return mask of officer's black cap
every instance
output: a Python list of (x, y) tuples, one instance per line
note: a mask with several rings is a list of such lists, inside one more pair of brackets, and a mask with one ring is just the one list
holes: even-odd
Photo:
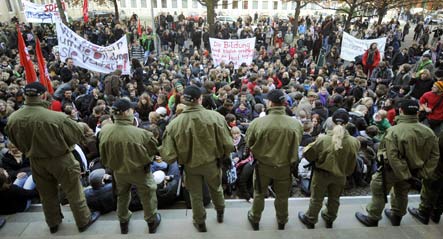
[(129, 109), (132, 108), (134, 109), (135, 108), (135, 104), (126, 99), (118, 99), (117, 102), (116, 100), (112, 106), (112, 109), (117, 112), (124, 112)]
[(201, 89), (195, 86), (189, 86), (184, 89), (183, 95), (186, 101), (190, 102), (194, 102), (198, 99), (199, 99), (201, 95)]
[(40, 83), (38, 82), (28, 83), (24, 88), (24, 94), (27, 96), (39, 96), (44, 93), (45, 93), (47, 89)]
[(274, 89), (269, 92), (267, 96), (268, 100), (269, 100), (274, 103), (281, 104), (285, 102), (286, 98), (285, 93), (284, 95), (283, 91), (276, 89)]
[(349, 121), (349, 116), (348, 112), (344, 109), (339, 109), (335, 111), (332, 116), (332, 121), (336, 124), (341, 124), (343, 125), (348, 123)]
[(407, 100), (401, 100), (403, 101), (399, 102), (400, 106), (400, 108), (406, 116), (407, 115), (416, 115), (419, 110), (419, 105), (417, 101), (413, 100), (405, 99)]

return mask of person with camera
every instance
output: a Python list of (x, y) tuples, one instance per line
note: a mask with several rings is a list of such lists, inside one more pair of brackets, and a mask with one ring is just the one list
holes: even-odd
[(132, 214), (129, 210), (131, 185), (135, 185), (137, 189), (144, 211), (144, 218), (147, 222), (149, 229), (149, 233), (155, 233), (161, 221), (161, 217), (157, 210), (157, 197), (156, 193), (157, 185), (150, 170), (150, 164), (157, 153), (157, 141), (151, 132), (133, 126), (134, 114), (134, 107), (128, 99), (118, 99), (112, 107), (115, 123), (106, 125), (101, 130), (99, 136), (99, 146), (102, 164), (106, 167), (112, 169), (114, 177), (117, 194), (117, 212), (120, 223), (121, 234), (127, 234), (130, 219)]

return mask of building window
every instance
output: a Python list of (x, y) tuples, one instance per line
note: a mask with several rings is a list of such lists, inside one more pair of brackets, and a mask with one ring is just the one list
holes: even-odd
[(252, 9), (253, 8), (254, 9), (258, 9), (258, 1), (253, 1)]
[(157, 0), (151, 0), (151, 7), (153, 8), (157, 8)]
[(188, 8), (188, 0), (182, 0), (182, 8)]
[(167, 0), (162, 0), (161, 2), (162, 8), (167, 8)]
[(223, 0), (222, 3), (222, 9), (227, 9), (228, 7), (228, 1), (227, 0)]
[(296, 7), (296, 2), (294, 2), (296, 1), (292, 2), (292, 9), (295, 9)]
[(248, 9), (249, 5), (248, 3), (250, 2), (247, 0), (243, 0), (243, 9)]
[(137, 8), (137, 1), (135, 0), (131, 0), (131, 8)]
[(172, 0), (172, 8), (177, 8), (178, 6), (178, 2), (177, 1), (179, 0)]
[(126, 0), (120, 0), (120, 7), (122, 8), (126, 8)]
[(10, 0), (6, 0), (7, 5), (9, 13), (10, 12), (12, 12), (13, 11), (12, 6)]
[(238, 9), (238, 0), (233, 0), (232, 7), (232, 9)]
[(288, 2), (284, 1), (282, 4), (282, 9), (284, 10), (288, 10)]
[(268, 1), (263, 1), (262, 4), (262, 9), (268, 9)]
[(147, 1), (145, 0), (141, 0), (140, 3), (140, 8), (147, 8)]
[(273, 3), (273, 9), (276, 10), (278, 9), (278, 3), (279, 2), (275, 1)]
[(197, 0), (192, 0), (192, 7), (195, 8), (193, 9), (198, 8), (198, 4)]

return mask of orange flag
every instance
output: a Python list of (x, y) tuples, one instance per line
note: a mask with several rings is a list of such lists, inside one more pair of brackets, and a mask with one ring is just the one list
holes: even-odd
[(27, 84), (31, 83), (36, 81), (37, 77), (35, 70), (26, 46), (21, 32), (19, 27), (17, 24), (18, 40), (18, 47), (20, 59), (20, 64), (24, 67), (25, 71), (25, 75)]
[(40, 83), (47, 88), (48, 92), (52, 95), (54, 92), (46, 65), (41, 49), (40, 42), (38, 38), (36, 38), (36, 53), (40, 75)]

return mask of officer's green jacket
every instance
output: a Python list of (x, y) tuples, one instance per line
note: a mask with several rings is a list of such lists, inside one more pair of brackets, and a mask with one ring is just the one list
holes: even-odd
[(65, 114), (47, 109), (49, 103), (41, 100), (37, 97), (28, 97), (23, 108), (22, 108), (10, 115), (6, 128), (6, 131), (10, 141), (22, 152), (29, 158), (33, 160), (40, 158), (59, 158), (72, 152), (75, 144), (79, 143), (83, 137), (83, 131), (80, 125), (71, 119)]
[(334, 150), (334, 145), (332, 139), (332, 131), (328, 131), (326, 135), (319, 136), (315, 141), (304, 148), (303, 153), (304, 156), (308, 161), (315, 162), (315, 167), (322, 170), (327, 171), (337, 176), (347, 176), (351, 175), (354, 171), (356, 166), (356, 159), (358, 151), (360, 147), (360, 143), (357, 139), (353, 137), (346, 131), (343, 139), (342, 140), (342, 148), (338, 150)]
[[(435, 170), (435, 172), (433, 176), (434, 179), (439, 179), (443, 178), (443, 156), (441, 153), (440, 155), (440, 156), (438, 164)], [(443, 150), (443, 131), (442, 131), (439, 136), (439, 148), (440, 152), (442, 152)]]
[(397, 178), (401, 180), (406, 180), (412, 177), (412, 172), (416, 171), (419, 175), (413, 175), (426, 179), (431, 177), (439, 161), (439, 152), (438, 139), (430, 128), (418, 122), (418, 118), (416, 116), (406, 115), (400, 115), (396, 117), (396, 125), (388, 129), (383, 141), (381, 142), (379, 152), (386, 154), (388, 164)]
[(163, 135), (162, 145), (159, 150), (162, 158), (165, 162), (171, 163), (177, 160), (179, 164), (185, 165), (188, 168), (193, 168), (207, 164), (221, 158), (229, 156), (234, 149), (233, 142), (228, 126), (223, 116), (217, 112), (208, 110), (200, 105), (187, 106), (182, 113), (169, 123)]
[(153, 134), (146, 130), (133, 126), (133, 116), (123, 117), (125, 116), (115, 116), (115, 123), (113, 124), (105, 125), (99, 133), (99, 147), (101, 158), (103, 165), (110, 168), (117, 173), (130, 173), (135, 170), (142, 170), (146, 166), (152, 162), (154, 156), (158, 153), (157, 148), (158, 143)]
[(298, 149), (303, 133), (302, 125), (297, 120), (286, 115), (285, 107), (270, 107), (267, 116), (253, 120), (246, 133), (246, 141), (253, 154), (254, 158), (262, 164), (275, 167), (280, 167), (289, 165), (298, 161)]

